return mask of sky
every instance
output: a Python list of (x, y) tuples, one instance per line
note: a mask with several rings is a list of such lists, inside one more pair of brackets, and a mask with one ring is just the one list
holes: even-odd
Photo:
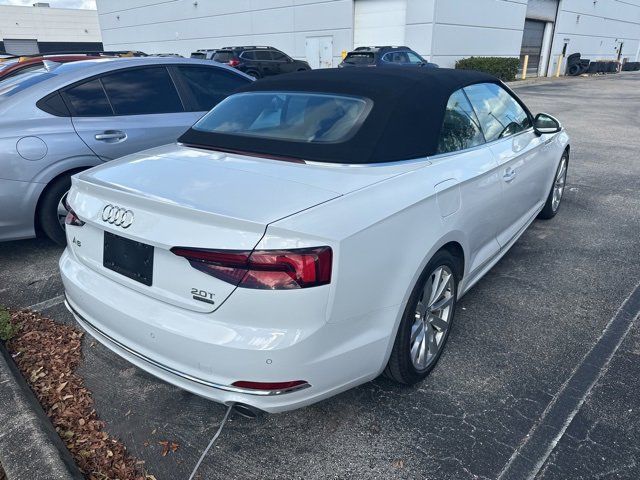
[(95, 0), (0, 0), (0, 5), (12, 5), (31, 6), (38, 1), (43, 1), (50, 4), (51, 7), (56, 8), (69, 8), (92, 9), (96, 9), (96, 4)]

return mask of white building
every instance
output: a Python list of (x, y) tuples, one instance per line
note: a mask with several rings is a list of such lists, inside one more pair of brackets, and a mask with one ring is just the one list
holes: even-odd
[(306, 59), (314, 67), (338, 65), (343, 52), (364, 45), (407, 45), (428, 59), (445, 67), (453, 67), (457, 59), (472, 56), (516, 57), (529, 53), (529, 74), (554, 73), (559, 55), (564, 51), (566, 55), (577, 52), (592, 60), (626, 58), (635, 62), (640, 52), (640, 0), (168, 0), (97, 0), (99, 19), (105, 46), (109, 49), (134, 49), (152, 53), (172, 52), (187, 55), (197, 49), (241, 45), (272, 45), (299, 59)]
[(0, 5), (0, 52), (22, 55), (60, 51), (93, 51), (102, 50), (101, 35), (97, 12), (93, 10), (51, 8), (45, 3), (37, 3), (34, 7)]

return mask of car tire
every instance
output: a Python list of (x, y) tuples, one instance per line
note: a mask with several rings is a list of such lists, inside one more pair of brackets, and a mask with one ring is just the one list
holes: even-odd
[(67, 193), (71, 186), (71, 175), (64, 175), (51, 182), (46, 188), (40, 199), (37, 216), (40, 227), (47, 237), (57, 244), (62, 246), (66, 245), (66, 237), (64, 227), (64, 223), (61, 223), (61, 218), (62, 212), (59, 208), (63, 196)]
[(254, 70), (250, 70), (246, 72), (245, 73), (256, 80), (260, 79), (261, 77), (260, 73)]
[(544, 206), (538, 216), (541, 219), (551, 219), (558, 213), (566, 185), (566, 179), (569, 159), (569, 155), (567, 151), (565, 151), (562, 156), (555, 173), (554, 180)]
[[(448, 250), (439, 250), (428, 263), (416, 284), (412, 292), (398, 329), (391, 354), (384, 375), (399, 383), (411, 385), (423, 380), (435, 367), (444, 349), (453, 324), (457, 299), (458, 282), (460, 277), (458, 260)], [(440, 280), (435, 288), (435, 279)], [(442, 304), (446, 305), (435, 309)], [(442, 293), (438, 294), (440, 288)]]

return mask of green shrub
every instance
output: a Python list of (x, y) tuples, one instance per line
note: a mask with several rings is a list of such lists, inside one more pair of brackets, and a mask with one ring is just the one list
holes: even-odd
[(11, 322), (11, 317), (8, 311), (0, 306), (0, 340), (5, 341), (9, 340), (18, 333), (19, 327)]
[(455, 69), (474, 70), (484, 72), (495, 76), (504, 81), (515, 81), (520, 62), (519, 58), (487, 57), (470, 57), (456, 61)]

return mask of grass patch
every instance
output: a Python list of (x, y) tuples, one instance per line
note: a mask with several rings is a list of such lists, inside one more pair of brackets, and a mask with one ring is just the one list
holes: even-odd
[(8, 310), (0, 306), (0, 340), (7, 341), (14, 337), (19, 331), (19, 326), (15, 325), (11, 320), (11, 316)]

